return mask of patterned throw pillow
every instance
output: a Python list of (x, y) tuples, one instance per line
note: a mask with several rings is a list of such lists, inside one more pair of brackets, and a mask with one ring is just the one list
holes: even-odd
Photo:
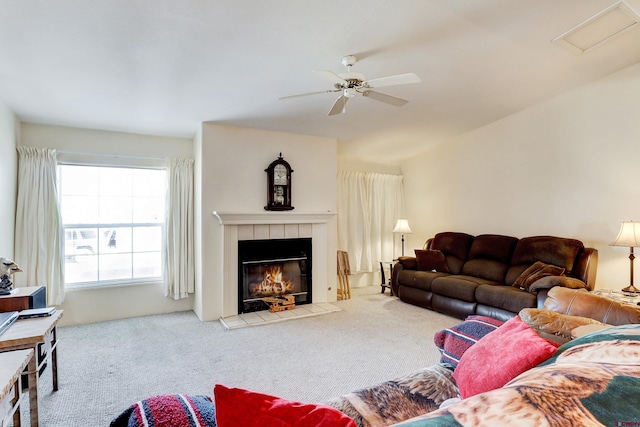
[(438, 332), (434, 336), (434, 342), (436, 346), (442, 353), (440, 362), (451, 364), (455, 369), (465, 351), (487, 334), (493, 331), (505, 322), (488, 317), (477, 315), (472, 315), (467, 317), (463, 323)]

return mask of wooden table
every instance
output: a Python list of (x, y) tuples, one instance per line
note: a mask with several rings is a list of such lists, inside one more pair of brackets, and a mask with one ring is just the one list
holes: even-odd
[[(31, 427), (38, 427), (38, 398), (37, 381), (40, 370), (44, 368), (49, 359), (52, 371), (53, 391), (58, 391), (57, 356), (57, 324), (63, 314), (63, 310), (57, 310), (52, 316), (18, 320), (0, 336), (0, 352), (25, 349), (32, 349), (35, 353), (28, 364), (28, 374), (30, 409)], [(43, 355), (38, 354), (38, 346), (42, 344)]]
[(24, 397), (22, 386), (21, 377), (23, 372), (33, 358), (34, 360), (34, 350), (18, 350), (15, 351), (0, 353), (0, 387), (4, 387), (0, 391), (0, 403), (6, 398), (10, 398), (10, 403), (5, 413), (0, 414), (0, 425), (5, 426), (9, 424), (9, 420), (13, 417), (13, 423), (14, 427), (18, 427), (21, 425), (20, 410), (20, 405)]

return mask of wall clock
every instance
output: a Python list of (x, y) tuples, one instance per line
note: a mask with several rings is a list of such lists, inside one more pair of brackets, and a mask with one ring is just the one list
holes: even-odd
[(281, 152), (278, 158), (271, 163), (265, 171), (267, 174), (267, 205), (263, 207), (265, 210), (278, 211), (292, 210), (295, 208), (291, 204), (291, 175), (293, 171), (288, 162), (284, 160)]

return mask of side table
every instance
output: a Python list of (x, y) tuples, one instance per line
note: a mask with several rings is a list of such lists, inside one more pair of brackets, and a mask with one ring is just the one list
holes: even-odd
[[(393, 268), (394, 260), (390, 261), (379, 261), (380, 265), (381, 275), (381, 293), (385, 293), (386, 288), (389, 288), (391, 296), (393, 296), (393, 290), (391, 286), (391, 277)], [(385, 274), (385, 268), (388, 264), (389, 268), (389, 278), (387, 281)]]

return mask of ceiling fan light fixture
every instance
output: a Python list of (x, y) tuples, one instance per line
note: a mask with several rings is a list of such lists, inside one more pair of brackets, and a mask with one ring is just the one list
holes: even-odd
[(416, 75), (412, 73), (408, 73), (378, 78), (366, 81), (364, 74), (357, 72), (352, 72), (351, 67), (356, 63), (357, 59), (354, 55), (349, 55), (342, 58), (342, 64), (347, 67), (347, 72), (338, 74), (328, 70), (312, 70), (315, 74), (328, 80), (333, 83), (333, 89), (328, 90), (321, 92), (313, 92), (304, 94), (287, 96), (279, 99), (293, 98), (301, 96), (312, 95), (318, 93), (341, 93), (340, 97), (335, 101), (328, 114), (330, 116), (346, 113), (346, 102), (357, 95), (359, 95), (394, 106), (402, 106), (409, 101), (394, 96), (370, 90), (375, 88), (407, 84), (421, 82), (420, 78)]

